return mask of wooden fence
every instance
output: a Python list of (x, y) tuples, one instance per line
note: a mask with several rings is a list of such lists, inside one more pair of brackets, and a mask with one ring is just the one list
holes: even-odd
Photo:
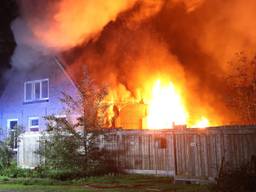
[[(176, 176), (174, 178), (197, 179), (214, 179), (217, 175), (221, 165), (222, 159), (233, 167), (239, 166), (248, 161), (252, 155), (256, 155), (256, 126), (231, 126), (227, 127), (221, 127), (202, 129), (191, 129), (181, 128), (165, 130), (111, 130), (102, 140), (101, 146), (105, 147), (112, 150), (116, 150), (116, 157), (121, 166), (130, 172), (147, 174), (168, 175)], [(23, 167), (34, 167), (41, 160), (33, 153), (38, 147), (39, 134), (34, 136), (30, 135), (28, 136), (22, 136), (18, 151), (18, 164)]]
[(160, 130), (156, 131), (152, 130), (128, 131), (123, 130), (113, 133), (112, 135), (105, 144), (108, 148), (118, 149), (118, 158), (124, 168), (132, 172), (168, 175), (172, 175), (177, 178), (198, 179), (214, 179), (217, 175), (221, 165), (222, 159), (232, 167), (237, 167), (247, 162), (254, 155), (256, 155), (256, 127), (245, 126), (237, 127), (232, 127), (222, 127), (202, 129), (186, 129)]

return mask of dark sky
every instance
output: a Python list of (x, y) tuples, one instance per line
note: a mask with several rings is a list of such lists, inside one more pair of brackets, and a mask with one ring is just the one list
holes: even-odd
[(6, 69), (11, 66), (9, 64), (10, 57), (12, 54), (15, 47), (15, 44), (11, 29), (10, 28), (11, 21), (17, 16), (17, 8), (15, 0), (1, 0), (0, 3), (0, 72), (1, 78), (5, 69)]

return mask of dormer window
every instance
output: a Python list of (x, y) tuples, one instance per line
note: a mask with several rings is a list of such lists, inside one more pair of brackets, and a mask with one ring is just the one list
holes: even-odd
[(26, 81), (24, 84), (24, 101), (26, 102), (39, 101), (44, 100), (48, 100), (49, 98), (49, 79), (41, 79), (43, 80)]

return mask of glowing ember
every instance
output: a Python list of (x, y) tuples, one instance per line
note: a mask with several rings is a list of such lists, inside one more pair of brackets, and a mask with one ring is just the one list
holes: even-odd
[(175, 88), (173, 84), (174, 83), (169, 83), (169, 85), (165, 86), (161, 85), (161, 81), (159, 79), (155, 84), (152, 91), (152, 97), (148, 104), (148, 105), (147, 128), (154, 129), (172, 128), (174, 124), (178, 125), (182, 125), (186, 124), (187, 116), (187, 114), (184, 107), (180, 97)]
[(191, 127), (196, 128), (204, 128), (208, 127), (210, 123), (209, 124), (209, 120), (205, 117), (201, 117), (201, 118), (196, 124)]

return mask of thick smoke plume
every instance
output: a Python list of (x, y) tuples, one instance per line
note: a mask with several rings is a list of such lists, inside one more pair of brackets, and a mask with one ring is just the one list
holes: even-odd
[(86, 40), (86, 39), (95, 38), (102, 29), (109, 21), (114, 20), (120, 12), (130, 7), (134, 4), (135, 0), (115, 0), (114, 2), (110, 0), (102, 1), (104, 0), (62, 0), (58, 1), (46, 0), (41, 0), (37, 1), (31, 0), (21, 0), (20, 5), (22, 9), (23, 16), (26, 20), (37, 37), (45, 44), (49, 47), (52, 47), (60, 49), (67, 49), (77, 45)]
[(49, 50), (46, 49), (43, 44), (41, 44), (38, 40), (33, 34), (30, 28), (29, 28), (24, 20), (20, 18), (17, 18), (12, 24), (11, 26), (17, 46), (11, 59), (12, 66), (20, 70), (28, 70), (32, 68), (32, 66), (36, 65), (43, 57), (45, 55), (49, 54)]
[(45, 55), (53, 54), (73, 47), (91, 38), (96, 38), (104, 26), (110, 21), (115, 19), (120, 12), (132, 6), (136, 2), (133, 0), (117, 0), (113, 5), (112, 1), (92, 0), (78, 0), (74, 1), (70, 0), (55, 1), (49, 0), (40, 0), (36, 1), (32, 0), (20, 0), (18, 3), (20, 8), (21, 16), (12, 23), (12, 29), (17, 45), (13, 56), (12, 57), (12, 65), (16, 68), (23, 70), (28, 69), (37, 64), (40, 59), (42, 60)]
[[(232, 71), (229, 61), (233, 59), (237, 52), (244, 51), (249, 58), (255, 54), (256, 42), (256, 27), (254, 19), (256, 18), (256, 1), (252, 0), (245, 1), (241, 0), (216, 0), (212, 1), (200, 0), (161, 0), (157, 1), (151, 0), (138, 1), (134, 0), (75, 0), (61, 0), (57, 1), (43, 0), (36, 1), (30, 0), (21, 0), (20, 5), (22, 16), (31, 33), (43, 46), (62, 52), (66, 61), (70, 66), (69, 70), (75, 77), (79, 77), (79, 73), (83, 65), (87, 66), (90, 73), (99, 83), (106, 83), (111, 87), (117, 100), (134, 98), (140, 99), (142, 93), (147, 91), (147, 82), (153, 81), (161, 75), (177, 84), (185, 98), (190, 114), (195, 116), (202, 113), (221, 123), (227, 123), (233, 120), (234, 116), (227, 106), (227, 87), (226, 78)], [(13, 30), (18, 32), (19, 28)]]

